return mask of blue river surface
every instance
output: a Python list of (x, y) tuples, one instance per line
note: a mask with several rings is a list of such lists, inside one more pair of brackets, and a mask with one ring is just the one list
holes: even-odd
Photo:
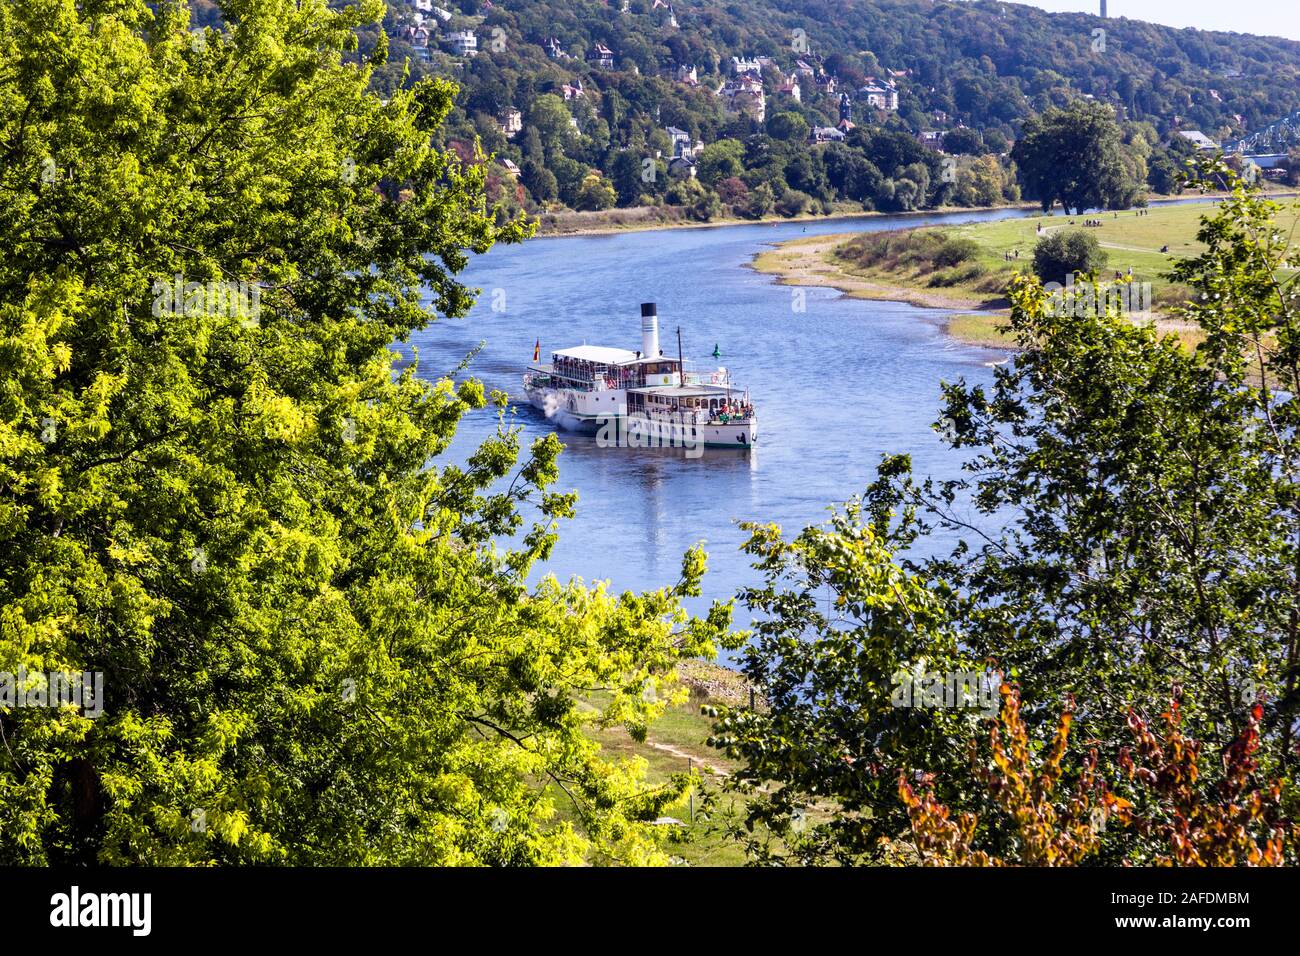
[[(684, 549), (703, 541), (710, 556), (703, 600), (687, 605), (696, 611), (761, 579), (739, 548), (746, 538), (740, 521), (775, 521), (790, 535), (826, 519), (829, 508), (865, 490), (882, 455), (908, 452), (918, 476), (958, 477), (963, 454), (946, 449), (931, 426), (940, 413), (940, 382), (990, 383), (1006, 353), (962, 344), (943, 333), (944, 311), (847, 297), (832, 288), (783, 286), (745, 266), (770, 244), (803, 236), (1031, 216), (1030, 210), (1006, 210), (712, 227), (531, 240), (516, 246), (499, 246), (473, 260), (461, 280), (483, 292), (465, 319), (440, 319), (413, 336), (423, 376), (445, 375), (482, 342), (483, 348), (465, 373), (509, 393), (525, 441), (556, 430), (564, 442), (558, 489), (578, 491), (577, 517), (561, 523), (555, 553), (535, 574), (609, 581), (614, 591), (650, 589), (677, 581)], [(561, 431), (527, 403), (520, 381), (539, 338), (544, 361), (551, 351), (584, 343), (640, 349), (639, 303), (658, 303), (661, 348), (675, 355), (677, 327), (681, 327), (685, 355), (700, 368), (726, 365), (736, 383), (748, 386), (759, 421), (754, 452), (707, 449), (702, 457), (690, 458), (680, 449), (599, 448), (592, 437)], [(497, 425), (487, 409), (465, 418), (446, 459), (461, 462)], [(938, 539), (927, 547), (945, 549), (954, 542)], [(1033, 248), (1033, 231), (1027, 225), (1025, 250)], [(748, 622), (743, 608), (737, 609), (737, 625)]]

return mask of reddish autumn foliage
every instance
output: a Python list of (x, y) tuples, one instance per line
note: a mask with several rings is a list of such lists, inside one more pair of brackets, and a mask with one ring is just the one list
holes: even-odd
[(1024, 856), (1012, 862), (972, 848), (979, 820), (975, 814), (963, 811), (953, 820), (948, 808), (936, 802), (931, 791), (918, 796), (903, 778), (898, 789), (911, 817), (914, 840), (924, 862), (931, 865), (1000, 866), (1013, 863), (1044, 866), (1078, 865), (1096, 849), (1098, 813), (1103, 812), (1097, 798), (1105, 791), (1095, 775), (1096, 752), (1089, 752), (1071, 798), (1061, 808), (1057, 796), (1072, 718), (1071, 707), (1062, 714), (1050, 748), (1037, 768), (1031, 759), (1028, 733), (1020, 715), (1020, 695), (1004, 686), (1000, 723), (989, 731), (994, 769), (977, 768), (977, 776), (1016, 827)]
[(1176, 695), (1164, 717), (1167, 729), (1163, 741), (1136, 713), (1130, 712), (1128, 726), (1135, 739), (1136, 761), (1130, 747), (1121, 751), (1120, 766), (1129, 779), (1140, 783), (1157, 797), (1154, 811), (1142, 815), (1129, 802), (1108, 793), (1108, 805), (1118, 821), (1139, 833), (1157, 835), (1171, 852), (1154, 859), (1155, 864), (1188, 866), (1283, 865), (1286, 846), (1293, 834), (1291, 823), (1280, 814), (1281, 781), (1273, 781), (1264, 790), (1253, 786), (1262, 706), (1253, 705), (1245, 729), (1221, 756), (1225, 774), (1210, 791), (1197, 786), (1202, 745), (1180, 733), (1180, 704)]
[(1163, 738), (1152, 731), (1145, 720), (1131, 712), (1127, 722), (1136, 744), (1121, 751), (1120, 768), (1141, 791), (1133, 796), (1145, 809), (1113, 792), (1097, 771), (1097, 751), (1087, 752), (1069, 798), (1059, 796), (1073, 709), (1068, 704), (1045, 756), (1035, 766), (1016, 690), (1004, 688), (1005, 699), (998, 724), (990, 732), (993, 769), (976, 768), (976, 775), (1014, 826), (1020, 851), (1015, 859), (1002, 858), (974, 847), (980, 820), (974, 812), (956, 812), (935, 800), (929, 778), (923, 778), (924, 790), (919, 794), (901, 777), (898, 792), (908, 810), (916, 849), (926, 865), (989, 866), (1020, 865), (1053, 866), (1080, 865), (1099, 852), (1107, 820), (1113, 817), (1126, 833), (1153, 839), (1169, 850), (1141, 862), (1187, 866), (1283, 865), (1289, 847), (1294, 854), (1294, 830), (1280, 812), (1280, 781), (1261, 789), (1253, 784), (1261, 707), (1253, 707), (1245, 730), (1222, 755), (1224, 775), (1214, 787), (1199, 786), (1201, 745), (1181, 732), (1177, 694), (1165, 715), (1166, 731)]

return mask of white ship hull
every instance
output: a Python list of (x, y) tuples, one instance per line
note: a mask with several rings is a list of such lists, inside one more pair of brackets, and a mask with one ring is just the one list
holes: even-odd
[(702, 440), (705, 447), (747, 450), (753, 447), (758, 436), (755, 420), (728, 422), (715, 421), (683, 422), (677, 419), (635, 415), (629, 419), (626, 413), (626, 391), (616, 389), (593, 392), (543, 387), (527, 387), (526, 392), (531, 404), (562, 429), (587, 434), (600, 434), (604, 428), (606, 435), (626, 437), (626, 443), (633, 447), (674, 447), (697, 446)]
[[(756, 418), (746, 390), (733, 385), (726, 367), (709, 372), (693, 371), (683, 356), (679, 328), (677, 357), (667, 356), (659, 346), (657, 307), (654, 303), (641, 303), (642, 348), (638, 351), (587, 344), (553, 351), (550, 363), (540, 363), (540, 339), (523, 383), (531, 404), (561, 428), (595, 435), (599, 447), (684, 448), (691, 458), (704, 447), (749, 451), (757, 440)], [(713, 357), (721, 357), (717, 345)]]

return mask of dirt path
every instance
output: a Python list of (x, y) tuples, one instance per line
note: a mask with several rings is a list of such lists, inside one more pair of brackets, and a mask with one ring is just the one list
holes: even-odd
[(698, 754), (684, 751), (674, 746), (647, 739), (647, 745), (658, 751), (666, 753), (684, 760), (689, 760), (713, 774), (722, 777), (729, 777), (729, 772), (706, 760), (701, 758)]

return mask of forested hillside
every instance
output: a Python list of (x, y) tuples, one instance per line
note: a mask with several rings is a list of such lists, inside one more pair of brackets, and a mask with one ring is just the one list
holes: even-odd
[[(845, 201), (885, 210), (948, 203), (973, 205), (1018, 198), (1014, 168), (1005, 155), (1027, 118), (1085, 97), (1114, 106), (1133, 154), (1129, 166), (1142, 184), (1152, 152), (1160, 153), (1174, 130), (1199, 130), (1218, 142), (1248, 132), (1300, 108), (1300, 43), (1282, 39), (1175, 29), (1133, 20), (1047, 13), (1030, 6), (996, 2), (957, 3), (922, 0), (673, 0), (392, 0), (384, 21), (389, 55), (375, 82), (387, 92), (430, 74), (452, 78), (462, 87), (446, 136), (468, 155), (475, 137), (498, 159), (491, 194), (507, 207), (588, 209), (666, 203), (688, 207), (699, 218), (709, 219), (727, 207), (740, 215), (789, 214)], [(372, 54), (378, 31), (363, 37), (359, 57)], [(1156, 189), (1168, 189), (1168, 165), (1162, 161)], [(215, 16), (200, 0), (194, 23)]]

